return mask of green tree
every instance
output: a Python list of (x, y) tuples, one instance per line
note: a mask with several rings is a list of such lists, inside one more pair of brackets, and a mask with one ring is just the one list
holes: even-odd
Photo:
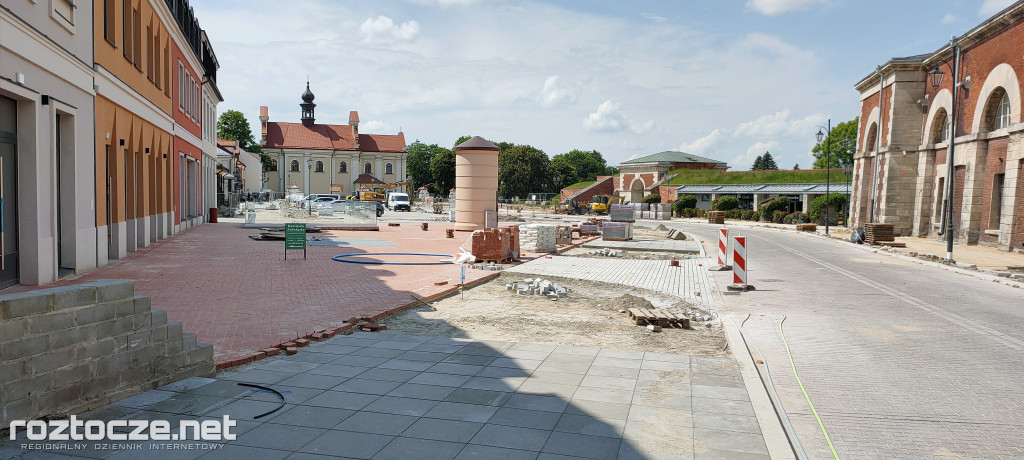
[(771, 154), (769, 152), (765, 152), (763, 156), (763, 170), (778, 170), (779, 168)]
[(457, 139), (453, 145), (453, 148), (471, 139), (472, 137), (473, 136), (463, 135)]
[[(856, 148), (857, 129), (859, 122), (859, 116), (851, 120), (840, 123), (832, 128), (828, 135), (812, 149), (815, 160), (813, 167), (817, 169), (840, 168), (853, 164), (853, 158)], [(826, 164), (826, 157), (830, 157), (831, 165)]]
[(502, 149), (499, 153), (499, 196), (506, 197), (526, 197), (529, 193), (550, 191), (553, 187), (553, 182), (550, 175), (550, 161), (546, 154), (541, 150), (528, 145), (515, 145)]
[(793, 166), (793, 170), (799, 170), (800, 168), (799, 169), (799, 165), (798, 163)]
[(758, 155), (760, 156), (757, 156), (753, 164), (750, 169), (754, 171), (762, 170), (766, 169), (764, 167), (764, 160), (763, 155)]
[(600, 175), (612, 175), (607, 173), (609, 169), (601, 153), (595, 150), (589, 151), (575, 149), (567, 153), (556, 155), (551, 159), (552, 171), (559, 180), (560, 185), (564, 186), (579, 182), (595, 180)]
[(713, 210), (723, 211), (727, 211), (731, 210), (738, 209), (740, 204), (739, 199), (733, 196), (723, 196), (717, 200), (713, 205)]
[(433, 182), (438, 193), (442, 196), (447, 196), (448, 192), (455, 186), (455, 155), (453, 151), (445, 149), (441, 149), (441, 151), (434, 155), (430, 162), (429, 168)]
[(406, 165), (413, 190), (428, 184), (434, 182), (434, 176), (431, 170), (431, 161), (439, 154), (451, 151), (436, 144), (427, 145), (418, 140), (407, 147)]
[(219, 116), (217, 123), (217, 137), (223, 139), (237, 141), (239, 146), (243, 150), (259, 154), (261, 161), (263, 171), (265, 172), (269, 170), (272, 164), (270, 157), (262, 151), (261, 145), (255, 141), (252, 131), (248, 122), (244, 115), (240, 111), (232, 110), (227, 110)]

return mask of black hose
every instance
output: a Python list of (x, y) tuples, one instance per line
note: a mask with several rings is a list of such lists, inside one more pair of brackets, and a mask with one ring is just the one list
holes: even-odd
[(238, 382), (237, 385), (241, 386), (254, 388), (275, 393), (280, 397), (281, 401), (279, 406), (269, 411), (259, 415), (254, 416), (254, 420), (271, 414), (279, 410), (285, 406), (285, 398), (283, 394), (272, 388), (260, 385), (241, 382)]

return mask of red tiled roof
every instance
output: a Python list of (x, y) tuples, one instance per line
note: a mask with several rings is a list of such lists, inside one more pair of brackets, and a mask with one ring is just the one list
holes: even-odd
[(386, 184), (382, 180), (378, 179), (370, 174), (363, 173), (358, 176), (353, 182), (355, 184)]
[[(309, 129), (300, 123), (268, 122), (265, 148), (295, 148), (321, 150), (356, 150), (352, 137), (352, 127), (348, 125), (334, 125), (316, 124)], [(405, 147), (405, 141), (403, 132), (396, 135), (364, 134), (359, 135), (359, 150), (369, 152), (403, 152)]]

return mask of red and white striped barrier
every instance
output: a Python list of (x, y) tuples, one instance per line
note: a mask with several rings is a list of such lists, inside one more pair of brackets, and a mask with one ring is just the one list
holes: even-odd
[(747, 283), (747, 265), (746, 238), (742, 236), (737, 236), (733, 238), (733, 284), (728, 287), (728, 291), (747, 291), (755, 288)]
[(728, 229), (724, 227), (719, 229), (719, 240), (718, 244), (719, 250), (718, 261), (718, 265), (724, 266), (727, 265), (728, 257), (727, 247), (728, 235)]

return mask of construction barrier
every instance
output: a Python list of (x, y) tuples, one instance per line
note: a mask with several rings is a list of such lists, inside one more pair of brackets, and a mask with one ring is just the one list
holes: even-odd
[(733, 249), (733, 263), (734, 285), (743, 286), (747, 286), (746, 263), (746, 256), (745, 237), (741, 236), (738, 236), (733, 239), (734, 244)]
[(724, 266), (727, 265), (728, 257), (727, 247), (728, 235), (728, 229), (724, 227), (719, 229), (719, 240), (718, 247), (719, 245), (718, 265)]

